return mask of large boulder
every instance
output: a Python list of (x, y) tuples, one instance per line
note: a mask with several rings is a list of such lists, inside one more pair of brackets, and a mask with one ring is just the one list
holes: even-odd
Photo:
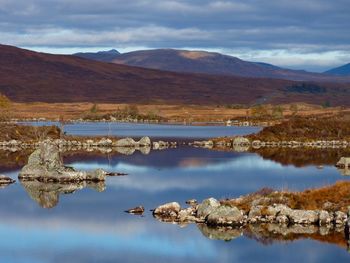
[[(39, 155), (40, 161), (39, 159), (40, 164), (44, 165), (48, 171), (51, 171), (59, 169), (63, 166), (63, 161), (60, 154), (59, 147), (54, 143), (50, 140), (47, 140), (40, 144), (39, 150)], [(35, 161), (37, 161), (37, 157), (36, 156)]]
[(317, 224), (319, 221), (319, 214), (317, 211), (307, 210), (291, 210), (288, 216), (291, 222), (295, 224)]
[(221, 226), (225, 226), (242, 225), (244, 222), (244, 216), (242, 212), (236, 207), (234, 207), (222, 205), (216, 208), (208, 215), (207, 220), (207, 224), (210, 225)]
[(327, 211), (322, 210), (322, 211), (319, 212), (319, 224), (320, 226), (329, 225), (332, 223), (333, 223), (334, 217), (334, 216)]
[(211, 213), (218, 207), (220, 206), (220, 202), (218, 201), (214, 198), (208, 198), (210, 199), (205, 199), (202, 203), (198, 205), (197, 213), (197, 217), (201, 218), (205, 218)]
[(176, 202), (170, 202), (172, 203), (167, 203), (160, 206), (156, 208), (153, 212), (154, 215), (156, 215), (164, 217), (173, 217), (171, 218), (177, 217), (181, 209), (181, 206)]
[(36, 150), (29, 156), (27, 165), (23, 167), (19, 175), (19, 180), (38, 180), (44, 182), (67, 182), (90, 181), (98, 182), (99, 181), (104, 181), (107, 173), (100, 169), (89, 173), (82, 171), (77, 171), (73, 168), (64, 166), (60, 153), (59, 148), (54, 142), (49, 139), (41, 143), (38, 149)]

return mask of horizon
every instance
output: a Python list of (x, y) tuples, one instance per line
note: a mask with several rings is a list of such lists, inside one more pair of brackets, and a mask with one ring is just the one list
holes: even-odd
[(343, 0), (336, 0), (331, 3), (325, 0), (273, 1), (262, 1), (250, 0), (246, 2), (210, 0), (199, 1), (179, 0), (166, 0), (162, 1), (138, 0), (126, 3), (120, 0), (83, 1), (79, 0), (68, 1), (64, 0), (55, 0), (49, 4), (42, 0), (22, 0), (14, 2), (2, 0), (0, 10), (0, 42), (6, 44), (37, 51), (58, 54), (70, 54), (78, 52), (91, 52), (114, 48), (123, 53), (136, 50), (167, 48), (212, 51), (237, 57), (247, 61), (263, 62), (290, 69), (302, 69), (314, 72), (321, 72), (350, 62), (350, 30), (347, 25), (350, 6)]

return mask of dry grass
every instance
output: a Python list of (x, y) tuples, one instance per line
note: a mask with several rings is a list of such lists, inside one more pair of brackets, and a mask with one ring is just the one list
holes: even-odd
[[(220, 201), (224, 204), (235, 206), (247, 212), (250, 210), (253, 201), (260, 199), (258, 204), (266, 206), (277, 204), (284, 204), (293, 209), (316, 210), (339, 211), (348, 212), (348, 206), (350, 206), (350, 182), (346, 181), (340, 181), (333, 185), (315, 189), (309, 189), (302, 192), (278, 192), (267, 189), (251, 194), (250, 194), (238, 199), (226, 200)], [(325, 207), (325, 203), (328, 203), (327, 207)]]
[(0, 124), (0, 141), (19, 140), (23, 142), (34, 142), (42, 140), (49, 137), (55, 139), (60, 138), (60, 133), (61, 133), (59, 128), (55, 126), (49, 126), (41, 127), (29, 126), (9, 124)]
[[(245, 120), (249, 118), (251, 109), (247, 108), (242, 108), (236, 109), (225, 106), (206, 106), (196, 105), (164, 104), (136, 104), (139, 112), (146, 115), (151, 112), (169, 120), (178, 121), (225, 121), (229, 119), (240, 119)], [(88, 113), (94, 104), (92, 103), (13, 103), (10, 110), (12, 116), (18, 118), (45, 118), (55, 120), (61, 117), (66, 120), (80, 118)], [(339, 108), (329, 108), (325, 109), (319, 106), (301, 103), (298, 106), (298, 116), (333, 116), (343, 112), (350, 112), (350, 109), (346, 110)], [(98, 105), (98, 115), (114, 113), (117, 109), (122, 109), (131, 104), (110, 104), (102, 103)], [(290, 117), (293, 113), (290, 109), (290, 104), (280, 105), (284, 110), (284, 117)]]
[(259, 133), (248, 136), (251, 140), (274, 141), (288, 141), (292, 140), (303, 141), (307, 141), (311, 139), (332, 140), (341, 140), (350, 138), (350, 120), (349, 118), (350, 114), (341, 116), (337, 115), (330, 117), (318, 118), (320, 117), (298, 118), (294, 118), (276, 125), (270, 127), (266, 127)]

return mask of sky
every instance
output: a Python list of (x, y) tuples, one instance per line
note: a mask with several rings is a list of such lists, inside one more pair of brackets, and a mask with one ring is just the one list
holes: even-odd
[(82, 51), (95, 51), (115, 48), (121, 52), (126, 52), (143, 49), (170, 48), (215, 51), (234, 56), (250, 61), (260, 61), (294, 69), (304, 69), (318, 72), (350, 62), (350, 0), (189, 0), (15, 0), (0, 0), (0, 43), (12, 45), (44, 52), (67, 54)]

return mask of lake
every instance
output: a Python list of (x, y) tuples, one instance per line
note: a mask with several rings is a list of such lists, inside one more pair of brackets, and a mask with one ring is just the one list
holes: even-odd
[[(309, 160), (304, 164), (280, 161), (275, 154), (224, 152), (182, 146), (178, 148), (151, 152), (145, 155), (137, 151), (132, 155), (89, 153), (69, 153), (64, 156), (65, 163), (79, 169), (87, 170), (101, 168), (112, 171), (129, 173), (127, 176), (108, 178), (106, 185), (73, 185), (67, 186), (47, 185), (32, 185), (19, 182), (0, 190), (0, 208), (1, 214), (0, 233), (2, 237), (0, 247), (2, 262), (153, 262), (329, 262), (349, 260), (350, 256), (343, 244), (328, 243), (309, 238), (298, 237), (294, 241), (269, 238), (253, 235), (248, 231), (225, 231), (226, 241), (213, 239), (219, 236), (215, 231), (199, 225), (178, 226), (159, 222), (153, 218), (149, 210), (166, 202), (177, 201), (184, 205), (186, 200), (192, 198), (199, 200), (210, 197), (221, 198), (235, 197), (256, 191), (264, 187), (269, 187), (278, 190), (300, 190), (332, 184), (339, 180), (348, 180), (347, 176), (342, 176), (332, 163), (340, 153), (334, 157), (334, 151), (322, 160)], [(260, 128), (217, 127), (200, 127), (176, 126), (177, 132), (160, 125), (149, 127), (137, 124), (113, 124), (110, 133), (122, 136), (141, 136), (148, 135), (159, 138), (203, 138), (253, 132)], [(107, 123), (67, 125), (65, 130), (70, 134), (93, 134), (104, 135)], [(139, 205), (145, 206), (146, 212), (143, 217), (127, 214), (123, 211)], [(2, 167), (2, 173), (16, 179), (20, 166)], [(11, 154), (9, 158), (16, 159), (16, 154)]]
[[(212, 126), (208, 125), (204, 126), (175, 125), (165, 124), (153, 124), (131, 123), (107, 122), (84, 122), (80, 123), (75, 123), (64, 124), (64, 129), (67, 134), (89, 136), (114, 136), (125, 137), (127, 136), (137, 138), (148, 136), (151, 138), (180, 138), (184, 139), (193, 138), (199, 139), (237, 135), (241, 135), (258, 132), (262, 128), (256, 127), (244, 127), (222, 126)], [(25, 122), (22, 124), (27, 124), (39, 126), (46, 125), (55, 125), (59, 126), (59, 123), (55, 122)]]

